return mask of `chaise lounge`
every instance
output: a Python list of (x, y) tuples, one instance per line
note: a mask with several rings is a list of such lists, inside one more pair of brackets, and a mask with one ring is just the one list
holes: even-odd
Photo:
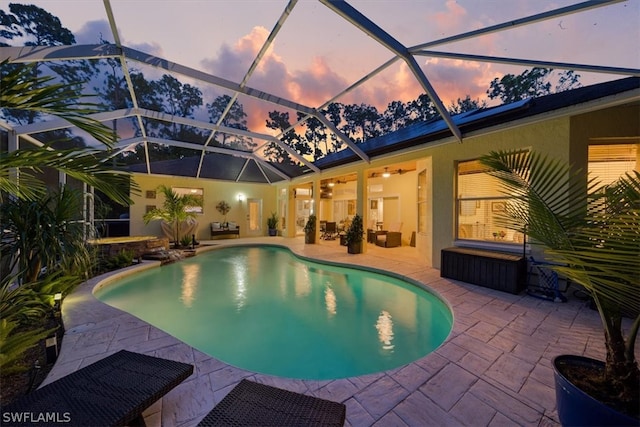
[(343, 426), (346, 415), (346, 408), (344, 404), (306, 395), (243, 379), (234, 389), (199, 422), (198, 427), (221, 426), (276, 426), (280, 427), (291, 426), (336, 426)]
[(193, 365), (122, 350), (40, 388), (2, 408), (2, 421), (8, 425), (49, 425), (59, 423), (66, 426), (119, 426), (132, 424), (143, 425), (142, 412), (187, 378), (193, 373)]

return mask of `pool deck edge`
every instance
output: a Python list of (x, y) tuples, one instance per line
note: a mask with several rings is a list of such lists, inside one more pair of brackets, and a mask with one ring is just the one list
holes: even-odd
[[(549, 302), (522, 295), (513, 295), (441, 278), (438, 270), (428, 267), (405, 248), (373, 248), (364, 254), (350, 255), (334, 241), (306, 246), (302, 239), (264, 238), (212, 241), (216, 246), (259, 243), (275, 244), (287, 247), (302, 257), (360, 266), (404, 276), (438, 292), (454, 311), (454, 327), (447, 340), (434, 352), (414, 362), (391, 371), (345, 379), (326, 381), (295, 380), (257, 374), (231, 366), (204, 354), (134, 316), (102, 303), (93, 296), (94, 287), (108, 276), (99, 276), (82, 284), (63, 301), (62, 314), (66, 328), (59, 357), (44, 383), (50, 382), (117, 351), (123, 349), (194, 364), (194, 374), (144, 412), (147, 426), (194, 426), (243, 378), (347, 404), (347, 426), (389, 425), (488, 425), (558, 426), (550, 359), (558, 354), (584, 349), (584, 355), (602, 359), (601, 330), (596, 312), (588, 309), (583, 302), (572, 298), (565, 304)], [(138, 270), (135, 266), (120, 274), (128, 274)], [(137, 267), (149, 268), (150, 264)]]

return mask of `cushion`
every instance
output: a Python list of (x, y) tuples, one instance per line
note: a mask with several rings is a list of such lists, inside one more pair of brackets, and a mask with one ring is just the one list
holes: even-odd
[(237, 224), (234, 222), (228, 222), (228, 229), (231, 230), (235, 230), (237, 228)]
[(221, 223), (219, 222), (212, 222), (211, 225), (211, 229), (213, 230), (217, 230), (221, 229)]

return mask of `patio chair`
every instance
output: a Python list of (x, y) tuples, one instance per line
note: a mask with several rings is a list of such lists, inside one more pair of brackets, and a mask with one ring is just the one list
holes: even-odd
[(393, 223), (389, 226), (389, 230), (385, 230), (380, 234), (376, 235), (376, 245), (387, 248), (397, 247), (402, 245), (402, 236), (401, 232), (402, 222), (396, 222), (398, 223)]
[(375, 220), (370, 220), (369, 225), (367, 229), (367, 242), (370, 243), (376, 243), (377, 237), (379, 235), (385, 234), (387, 232), (382, 230), (382, 223)]
[[(132, 424), (143, 425), (142, 412), (187, 378), (193, 373), (193, 365), (122, 350), (40, 388), (1, 408), (2, 420), (12, 425), (31, 425), (32, 421), (55, 414), (60, 425), (79, 426), (119, 426)], [(22, 421), (15, 422), (17, 416), (23, 416)], [(24, 414), (30, 414), (30, 419), (24, 419)], [(52, 421), (47, 417), (48, 423)]]
[(336, 235), (337, 235), (337, 226), (336, 222), (327, 222), (326, 225), (324, 233), (322, 234), (322, 238), (325, 240), (334, 240)]
[(344, 404), (306, 395), (243, 379), (231, 392), (202, 419), (198, 425), (202, 427), (215, 426), (330, 426), (343, 426), (346, 415), (346, 408)]

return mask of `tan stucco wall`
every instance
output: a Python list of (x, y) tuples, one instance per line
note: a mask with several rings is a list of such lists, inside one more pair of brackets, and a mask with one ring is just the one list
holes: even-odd
[(640, 137), (640, 107), (637, 105), (627, 105), (596, 111), (575, 116), (570, 119), (571, 127), (571, 159), (574, 164), (586, 164), (588, 155), (588, 145), (590, 139), (599, 138), (615, 138)]
[[(263, 215), (277, 210), (276, 196), (283, 187), (289, 190), (289, 218), (294, 214), (292, 189), (303, 184), (319, 186), (320, 180), (356, 172), (362, 181), (358, 187), (358, 212), (362, 214), (367, 225), (367, 187), (376, 179), (367, 179), (367, 170), (409, 160), (414, 160), (430, 165), (432, 180), (431, 224), (432, 236), (420, 236), (432, 240), (428, 250), (421, 252), (425, 258), (425, 264), (440, 268), (440, 250), (454, 244), (455, 229), (456, 165), (458, 161), (478, 158), (492, 150), (531, 149), (558, 159), (571, 162), (586, 169), (587, 149), (590, 137), (637, 137), (640, 133), (640, 108), (636, 105), (610, 108), (570, 117), (530, 119), (528, 123), (514, 123), (508, 128), (502, 126), (482, 135), (467, 135), (462, 143), (451, 141), (435, 143), (395, 154), (384, 159), (375, 159), (368, 163), (362, 161), (326, 171), (321, 174), (281, 183), (273, 186), (243, 184), (179, 178), (164, 178), (135, 175), (143, 191), (143, 196), (136, 199), (136, 203), (131, 210), (131, 234), (159, 234), (159, 225), (144, 226), (141, 219), (147, 204), (153, 204), (144, 198), (144, 191), (170, 181), (172, 185), (201, 187), (205, 189), (205, 220), (201, 221), (198, 238), (208, 237), (208, 222), (222, 219), (215, 209), (215, 203), (224, 199), (233, 206), (227, 220), (238, 222), (246, 230), (246, 206), (238, 206), (236, 196), (240, 191), (247, 197), (263, 198)], [(399, 194), (402, 200), (403, 238), (406, 244), (417, 227), (417, 171), (390, 178), (389, 192)], [(319, 191), (315, 191), (315, 203), (320, 204)], [(293, 237), (294, 233), (292, 228), (286, 236)]]
[[(373, 161), (369, 164), (361, 162), (338, 168), (332, 171), (325, 171), (321, 177), (325, 179), (351, 172), (361, 172), (366, 178), (368, 169), (409, 160), (422, 160), (430, 158), (433, 179), (431, 212), (432, 218), (432, 236), (425, 236), (431, 238), (432, 244), (424, 253), (430, 255), (431, 259), (425, 259), (425, 264), (440, 268), (440, 250), (454, 245), (456, 165), (458, 161), (478, 158), (492, 150), (523, 148), (534, 148), (538, 151), (552, 154), (555, 158), (569, 159), (570, 151), (569, 146), (570, 124), (569, 118), (558, 118), (507, 129), (497, 129), (493, 132), (479, 136), (467, 136), (463, 143), (451, 142), (401, 153), (383, 160), (379, 159)], [(402, 196), (403, 238), (404, 244), (408, 244), (412, 231), (417, 230), (417, 171), (403, 175), (394, 175), (390, 179), (396, 179), (397, 185), (389, 186), (389, 192), (398, 194)], [(361, 197), (366, 200), (369, 196), (366, 189), (371, 184), (382, 178), (366, 179)], [(364, 208), (365, 225), (368, 219)], [(295, 186), (295, 179), (293, 184), (286, 183), (287, 186)]]
[(526, 148), (532, 148), (539, 152), (550, 153), (557, 158), (568, 159), (569, 153), (569, 119), (555, 119), (539, 123), (527, 125), (518, 128), (505, 130), (476, 137), (466, 137), (462, 143), (450, 144), (426, 151), (433, 157), (434, 186), (433, 191), (433, 267), (440, 268), (440, 250), (454, 244), (456, 214), (455, 209), (456, 190), (455, 186), (457, 161), (475, 159), (491, 151)]
[[(257, 235), (266, 235), (266, 219), (270, 212), (277, 211), (276, 190), (274, 186), (263, 184), (250, 184), (208, 180), (180, 177), (165, 177), (135, 174), (134, 179), (139, 185), (142, 194), (132, 196), (134, 203), (130, 209), (130, 235), (149, 235), (162, 236), (159, 220), (145, 225), (142, 219), (148, 205), (155, 205), (162, 208), (163, 196), (158, 194), (156, 199), (149, 199), (145, 197), (147, 190), (156, 190), (158, 186), (162, 184), (175, 187), (204, 188), (204, 199), (203, 214), (198, 216), (198, 225), (196, 236), (198, 240), (210, 238), (209, 227), (210, 222), (224, 220), (223, 216), (215, 208), (218, 202), (224, 200), (232, 207), (227, 216), (227, 221), (235, 221), (240, 227), (240, 236), (248, 236), (248, 215), (246, 198), (262, 199), (262, 231)], [(237, 198), (239, 192), (245, 196), (245, 201), (240, 203)]]

